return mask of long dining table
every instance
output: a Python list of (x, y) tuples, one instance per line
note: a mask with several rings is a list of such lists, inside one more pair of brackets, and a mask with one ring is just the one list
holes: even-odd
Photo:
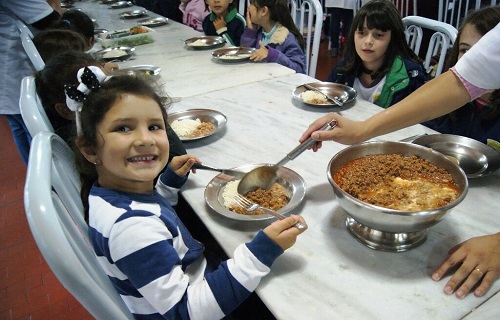
[[(416, 248), (398, 253), (373, 250), (360, 243), (346, 230), (346, 214), (340, 206), (327, 179), (327, 166), (332, 157), (348, 146), (326, 141), (318, 152), (307, 151), (285, 166), (304, 178), (306, 186), (305, 199), (290, 213), (303, 215), (309, 229), (297, 238), (297, 243), (276, 260), (269, 275), (262, 280), (255, 292), (277, 319), (500, 319), (500, 281), (496, 281), (484, 297), (479, 298), (469, 294), (463, 300), (443, 293), (443, 288), (449, 276), (438, 282), (431, 280), (430, 275), (443, 260), (452, 246), (472, 237), (500, 232), (500, 203), (495, 200), (500, 191), (500, 174), (496, 173), (481, 178), (469, 179), (468, 195), (442, 221), (428, 230), (425, 242)], [(215, 110), (227, 116), (227, 123), (222, 130), (209, 137), (184, 143), (188, 152), (197, 156), (206, 164), (222, 168), (230, 168), (248, 164), (274, 163), (280, 160), (297, 145), (299, 137), (312, 121), (328, 112), (336, 112), (356, 120), (364, 119), (380, 111), (379, 107), (359, 98), (343, 107), (314, 107), (305, 105), (292, 97), (293, 90), (300, 85), (318, 80), (273, 63), (219, 63), (212, 58), (209, 50), (188, 50), (180, 40), (202, 34), (171, 20), (167, 25), (155, 29), (158, 34), (155, 43), (136, 47), (135, 59), (119, 63), (121, 67), (146, 64), (162, 67), (161, 76), (166, 93), (181, 98), (169, 108), (168, 113), (198, 108)], [(215, 211), (207, 204), (206, 189), (215, 176), (213, 172), (199, 170), (191, 175), (180, 193), (230, 258), (236, 246), (253, 238), (257, 231), (274, 220), (244, 221), (231, 219)], [(76, 4), (95, 18), (101, 27), (113, 30), (131, 26), (135, 21), (118, 19), (118, 11), (95, 2), (83, 1)], [(436, 132), (421, 125), (415, 125), (375, 139), (396, 141), (419, 134)], [(147, 12), (151, 18), (157, 15)], [(120, 11), (137, 9), (132, 7)]]

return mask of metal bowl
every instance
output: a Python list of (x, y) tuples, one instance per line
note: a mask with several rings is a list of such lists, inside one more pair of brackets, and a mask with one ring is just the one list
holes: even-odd
[[(256, 215), (249, 215), (239, 214), (228, 209), (224, 204), (224, 200), (222, 196), (223, 190), (228, 181), (220, 179), (216, 176), (210, 181), (205, 190), (205, 201), (214, 211), (230, 219), (245, 221), (255, 221), (273, 219), (273, 216), (268, 214)], [(287, 191), (290, 199), (286, 206), (276, 211), (285, 215), (298, 206), (304, 199), (306, 191), (306, 185), (304, 179), (296, 172), (286, 167), (282, 167), (277, 171), (278, 177), (277, 183), (281, 184)], [(252, 164), (231, 168), (245, 173), (261, 166), (268, 165), (270, 164)], [(237, 179), (241, 179), (243, 175), (234, 178)]]
[[(356, 90), (346, 85), (336, 83), (326, 82), (315, 82), (307, 84), (332, 97), (337, 97), (343, 104), (348, 103), (352, 101), (356, 98), (357, 94)], [(296, 87), (292, 93), (293, 98), (307, 105), (317, 107), (337, 107), (337, 105), (329, 102), (318, 104), (309, 103), (304, 101), (301, 96), (302, 93), (309, 90), (301, 84), (300, 86)]]
[(468, 178), (475, 178), (485, 176), (493, 173), (500, 168), (500, 153), (491, 147), (476, 140), (461, 136), (449, 134), (434, 134), (424, 136), (414, 140), (413, 143), (427, 147), (442, 153), (452, 158), (464, 171)]
[[(368, 142), (346, 148), (335, 155), (329, 163), (327, 170), (327, 176), (341, 207), (345, 210), (348, 215), (346, 225), (350, 233), (357, 239), (369, 247), (374, 249), (399, 252), (408, 250), (424, 242), (426, 238), (427, 229), (441, 221), (448, 212), (465, 198), (468, 188), (468, 181), (462, 169), (451, 160), (439, 152), (419, 145), (408, 143), (384, 141), (386, 142)], [(404, 211), (385, 208), (366, 203), (352, 196), (340, 188), (333, 179), (334, 174), (344, 165), (353, 160), (365, 156), (375, 154), (400, 154), (408, 156), (414, 155), (426, 160), (435, 165), (448, 171), (452, 176), (459, 189), (459, 197), (451, 203), (438, 209), (421, 211)]]
[(180, 140), (184, 142), (190, 141), (197, 140), (211, 136), (223, 129), (227, 122), (227, 119), (225, 115), (218, 111), (209, 109), (189, 109), (187, 110), (168, 114), (167, 122), (171, 125), (173, 121), (178, 120), (192, 119), (193, 120), (198, 119), (202, 122), (209, 122), (215, 125), (215, 130), (207, 135), (198, 137), (189, 137), (179, 136)]

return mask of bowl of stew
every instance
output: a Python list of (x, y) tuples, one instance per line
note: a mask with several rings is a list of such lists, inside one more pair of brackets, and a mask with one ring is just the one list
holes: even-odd
[(341, 207), (347, 213), (346, 225), (350, 233), (366, 245), (372, 248), (388, 251), (405, 251), (420, 244), (425, 241), (427, 229), (441, 221), (447, 213), (465, 198), (468, 188), (468, 182), (465, 173), (457, 164), (441, 153), (426, 147), (409, 143), (383, 141), (385, 142), (368, 142), (348, 147), (338, 153), (330, 160), (327, 170), (327, 176)]

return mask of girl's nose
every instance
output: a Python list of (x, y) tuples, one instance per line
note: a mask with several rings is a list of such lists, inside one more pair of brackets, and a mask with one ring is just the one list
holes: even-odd
[(153, 135), (150, 130), (146, 129), (142, 130), (137, 130), (136, 143), (137, 144), (141, 146), (150, 146), (155, 144), (155, 140)]

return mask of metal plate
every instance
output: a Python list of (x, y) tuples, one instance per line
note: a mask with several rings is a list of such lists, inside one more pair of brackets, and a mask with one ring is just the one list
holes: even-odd
[(148, 27), (156, 27), (164, 25), (168, 23), (169, 22), (168, 18), (162, 17), (156, 17), (158, 18), (146, 19), (139, 20), (138, 19), (137, 24)]
[(115, 75), (120, 75), (124, 74), (129, 75), (144, 75), (155, 76), (160, 74), (161, 70), (161, 68), (156, 66), (150, 65), (139, 65), (135, 66), (119, 69), (112, 73)]
[[(308, 83), (308, 85), (316, 88), (322, 92), (332, 97), (338, 97), (344, 104), (352, 101), (356, 98), (357, 94), (355, 90), (351, 87), (342, 84), (327, 82), (315, 82), (313, 83)], [(322, 104), (314, 104), (305, 102), (301, 97), (301, 93), (309, 90), (302, 85), (301, 86), (296, 87), (292, 93), (294, 99), (298, 100), (305, 104), (310, 106), (321, 107), (337, 107), (337, 105), (329, 102)]]
[(448, 156), (462, 168), (468, 178), (475, 178), (485, 176), (493, 173), (500, 168), (500, 153), (491, 147), (476, 140), (461, 136), (449, 134), (435, 134), (424, 136), (416, 139), (412, 143), (430, 148)]
[[(132, 55), (136, 48), (132, 47), (120, 46), (122, 47), (113, 47), (104, 49), (93, 53), (96, 58), (101, 60), (108, 61), (123, 61), (129, 59)], [(126, 53), (125, 54), (121, 55), (117, 57), (106, 57), (104, 56), (111, 52), (119, 50), (120, 50)]]
[(117, 3), (111, 4), (109, 8), (114, 9), (119, 9), (133, 6), (133, 3), (129, 1), (118, 1)]
[(232, 62), (243, 61), (249, 59), (250, 55), (255, 51), (255, 48), (247, 47), (230, 47), (228, 48), (223, 48), (213, 51), (212, 55), (215, 59), (226, 62)]
[(225, 40), (223, 37), (217, 36), (204, 36), (200, 37), (196, 37), (185, 40), (184, 42), (187, 47), (192, 48), (198, 50), (210, 49), (225, 44)]
[(188, 109), (188, 110), (172, 113), (168, 115), (168, 122), (171, 126), (172, 121), (179, 120), (191, 119), (193, 120), (200, 119), (201, 122), (209, 122), (215, 125), (215, 130), (207, 135), (198, 137), (184, 137), (179, 135), (180, 140), (184, 142), (189, 141), (197, 140), (211, 136), (223, 129), (227, 122), (227, 119), (225, 115), (218, 111), (209, 109)]
[[(226, 208), (222, 196), (223, 189), (227, 182), (216, 177), (210, 181), (205, 190), (205, 201), (214, 211), (230, 219), (245, 221), (255, 221), (271, 219), (274, 218), (270, 214), (254, 215), (250, 215), (238, 214)], [(304, 199), (306, 191), (306, 185), (304, 180), (299, 174), (292, 170), (282, 166), (277, 172), (279, 179), (276, 181), (283, 186), (288, 192), (290, 199), (287, 205), (276, 211), (282, 214), (288, 213), (299, 205)], [(231, 168), (244, 172), (248, 172), (255, 168), (270, 164), (252, 164)], [(236, 177), (237, 179), (242, 177)]]
[(118, 2), (118, 0), (101, 0), (100, 2), (103, 4), (110, 4)]
[(144, 16), (145, 14), (146, 16), (146, 11), (144, 10), (133, 10), (131, 11), (126, 11), (119, 14), (120, 17), (124, 19), (131, 19)]

